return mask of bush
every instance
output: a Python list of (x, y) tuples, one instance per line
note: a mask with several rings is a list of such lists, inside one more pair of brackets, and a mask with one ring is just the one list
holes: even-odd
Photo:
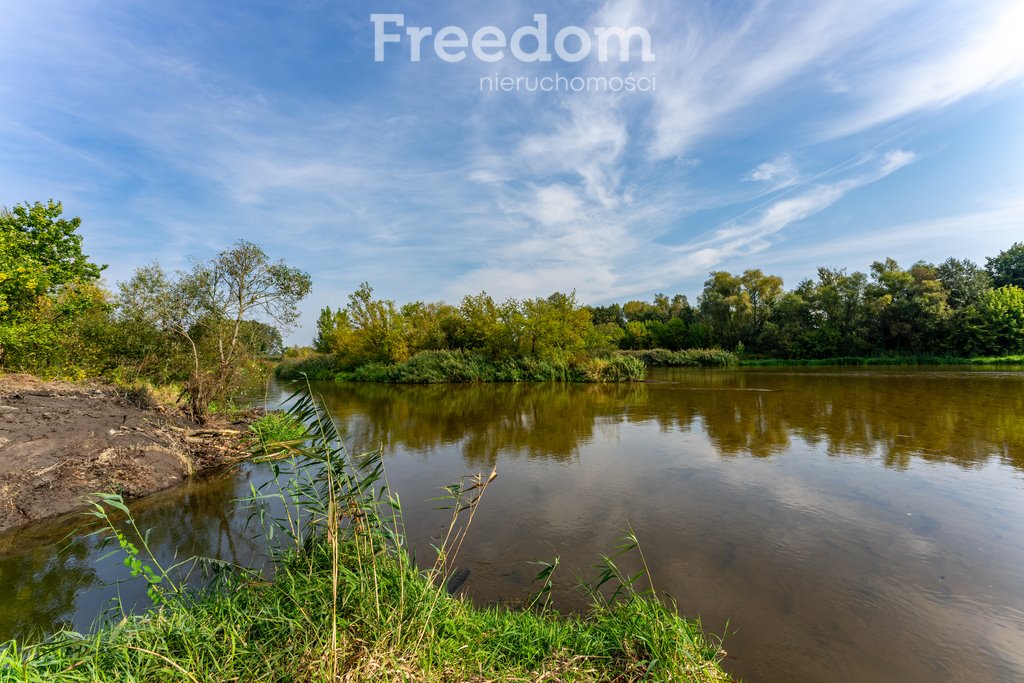
[(584, 381), (595, 382), (631, 382), (643, 380), (646, 374), (646, 366), (643, 361), (634, 356), (625, 354), (617, 354), (607, 358), (594, 358), (581, 365), (580, 369), (583, 376)]
[(368, 363), (353, 369), (339, 369), (339, 364), (330, 360), (332, 356), (322, 356), (298, 362), (285, 362), (275, 371), (278, 377), (284, 379), (299, 379), (304, 371), (309, 379), (331, 379), (338, 381), (402, 383), (416, 384), (492, 382), (606, 382), (637, 381), (643, 378), (646, 366), (638, 359), (618, 354), (603, 358), (570, 359), (526, 357), (491, 360), (481, 353), (459, 350), (436, 350), (420, 352), (405, 362), (396, 364)]
[(395, 366), (394, 381), (404, 383), (461, 383), (487, 381), (494, 375), (493, 370), (481, 355), (461, 351), (437, 350), (420, 352), (404, 363)]
[(737, 365), (739, 360), (736, 354), (716, 348), (710, 349), (688, 349), (680, 351), (671, 351), (664, 349), (657, 349), (634, 351), (624, 351), (620, 354), (640, 359), (646, 366), (656, 367), (724, 367)]

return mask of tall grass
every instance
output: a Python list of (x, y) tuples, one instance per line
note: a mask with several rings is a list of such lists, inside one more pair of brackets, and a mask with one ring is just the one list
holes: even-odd
[(320, 356), (282, 364), (277, 369), (277, 376), (283, 379), (300, 379), (304, 373), (310, 379), (334, 379), (338, 381), (355, 381), (418, 384), (492, 382), (627, 382), (643, 380), (645, 373), (645, 366), (632, 357), (615, 354), (605, 357), (586, 356), (578, 358), (554, 359), (529, 356), (492, 359), (479, 352), (459, 350), (421, 351), (402, 363), (367, 363), (351, 369), (342, 369), (335, 360)]
[(993, 357), (972, 357), (940, 356), (925, 354), (916, 355), (895, 355), (871, 357), (850, 356), (816, 359), (745, 359), (739, 364), (750, 367), (799, 366), (887, 366), (942, 365), (1024, 365), (1024, 355)]
[[(168, 587), (160, 572), (123, 533), (119, 541), (159, 592), (156, 606), (143, 616), (126, 616), (89, 636), (63, 631), (41, 645), (10, 644), (0, 652), (0, 681), (505, 681), (509, 680), (614, 681), (728, 681), (718, 664), (724, 652), (702, 633), (699, 623), (681, 618), (673, 605), (657, 600), (652, 586), (642, 589), (647, 571), (629, 577), (618, 568), (616, 555), (602, 558), (597, 579), (584, 585), (592, 604), (585, 614), (561, 615), (550, 609), (550, 577), (558, 562), (544, 566), (541, 593), (523, 609), (479, 608), (445, 590), (477, 509), (497, 473), (474, 475), (447, 486), (445, 498), (451, 519), (431, 567), (419, 569), (406, 552), (399, 499), (387, 487), (380, 451), (352, 456), (345, 449), (330, 418), (306, 395), (299, 395), (288, 415), (309, 427), (304, 437), (266, 443), (266, 455), (302, 473), (276, 490), (259, 492), (260, 496), (278, 496), (287, 504), (277, 517), (264, 520), (270, 537), (277, 533), (275, 575), (270, 581), (243, 570), (224, 572), (215, 583), (200, 592)], [(114, 532), (118, 529), (106, 514), (107, 508), (124, 509), (117, 497), (106, 496), (95, 509)], [(640, 551), (634, 533), (620, 552)]]
[(724, 367), (738, 365), (739, 359), (735, 353), (715, 348), (710, 349), (688, 349), (677, 351), (672, 351), (665, 349), (654, 349), (634, 351), (623, 351), (619, 353), (642, 360), (647, 366), (664, 367)]

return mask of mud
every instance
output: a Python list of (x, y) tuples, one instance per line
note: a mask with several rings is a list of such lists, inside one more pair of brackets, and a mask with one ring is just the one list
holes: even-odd
[(61, 382), (46, 382), (24, 375), (0, 376), (0, 533), (37, 520), (70, 512), (86, 506), (89, 494), (96, 492), (116, 492), (127, 498), (141, 497), (178, 484), (198, 472), (239, 460), (245, 456), (245, 421), (196, 426), (175, 410), (153, 404), (143, 395), (130, 395), (105, 385), (78, 385)]

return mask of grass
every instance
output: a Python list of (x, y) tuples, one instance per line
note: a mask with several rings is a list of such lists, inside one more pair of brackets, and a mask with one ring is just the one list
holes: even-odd
[[(717, 641), (704, 636), (699, 623), (681, 618), (672, 604), (657, 600), (636, 536), (630, 531), (618, 553), (602, 558), (597, 578), (581, 585), (592, 605), (584, 614), (562, 615), (551, 608), (551, 579), (557, 560), (540, 571), (541, 589), (523, 608), (477, 607), (445, 590), (474, 515), (497, 473), (467, 477), (445, 488), (450, 521), (431, 568), (419, 569), (405, 550), (400, 501), (387, 487), (380, 452), (351, 456), (345, 450), (329, 417), (307, 396), (296, 396), (290, 424), (266, 423), (266, 456), (292, 464), (297, 475), (280, 481), (277, 489), (253, 493), (286, 502), (279, 517), (263, 520), (277, 550), (273, 580), (222, 565), (218, 580), (198, 593), (174, 585), (148, 552), (144, 533), (112, 522), (110, 510), (128, 511), (116, 496), (102, 496), (92, 512), (105, 523), (111, 541), (124, 550), (127, 564), (148, 580), (157, 605), (146, 614), (104, 625), (92, 636), (63, 632), (36, 646), (11, 643), (0, 651), (0, 680), (31, 682), (136, 681), (568, 681), (729, 681), (718, 665), (723, 654)], [(616, 564), (623, 553), (638, 553), (645, 570), (629, 577)], [(295, 422), (310, 426), (306, 435), (293, 439)]]
[(852, 356), (817, 359), (745, 359), (739, 364), (748, 367), (797, 366), (867, 366), (962, 365), (1024, 365), (1024, 355), (1017, 355), (994, 357), (967, 357), (924, 355), (893, 355), (889, 356), (867, 357)]
[(665, 349), (654, 349), (634, 351), (622, 351), (621, 354), (636, 358), (644, 362), (647, 366), (664, 367), (722, 367), (735, 366), (740, 362), (737, 355), (731, 352), (714, 348), (712, 349), (688, 349), (677, 351), (672, 351)]
[(332, 379), (343, 382), (351, 381), (418, 384), (492, 382), (627, 382), (643, 380), (646, 370), (644, 364), (631, 356), (616, 353), (606, 357), (585, 357), (562, 360), (528, 357), (491, 359), (480, 353), (460, 350), (421, 351), (403, 363), (367, 363), (351, 369), (344, 369), (336, 359), (327, 355), (280, 364), (275, 372), (280, 379)]

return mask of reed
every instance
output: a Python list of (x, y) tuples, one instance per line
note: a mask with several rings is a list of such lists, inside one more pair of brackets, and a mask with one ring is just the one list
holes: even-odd
[(331, 419), (306, 392), (293, 397), (287, 423), (307, 425), (300, 438), (289, 430), (265, 430), (261, 452), (281, 474), (274, 486), (253, 492), (255, 500), (273, 498), (285, 504), (277, 517), (260, 516), (275, 558), (272, 580), (241, 568), (218, 572), (217, 580), (196, 591), (171, 584), (168, 573), (146, 554), (143, 531), (114, 522), (113, 513), (131, 516), (116, 495), (98, 498), (93, 512), (154, 589), (154, 607), (140, 616), (123, 615), (89, 635), (64, 631), (35, 646), (12, 642), (0, 650), (0, 680), (35, 682), (122, 681), (607, 681), (728, 681), (719, 664), (723, 654), (718, 640), (705, 636), (698, 622), (681, 618), (672, 604), (657, 598), (646, 569), (629, 577), (616, 564), (622, 553), (639, 552), (639, 542), (632, 530), (617, 554), (602, 558), (597, 579), (581, 585), (590, 597), (591, 608), (583, 614), (562, 615), (551, 608), (551, 576), (559, 562), (547, 563), (538, 575), (541, 590), (518, 610), (500, 606), (478, 607), (446, 590), (478, 506), (498, 475), (495, 470), (467, 477), (446, 487), (443, 498), (452, 515), (433, 562), (425, 569), (416, 566), (406, 549), (400, 499), (388, 487), (381, 451), (352, 455), (346, 449)]

